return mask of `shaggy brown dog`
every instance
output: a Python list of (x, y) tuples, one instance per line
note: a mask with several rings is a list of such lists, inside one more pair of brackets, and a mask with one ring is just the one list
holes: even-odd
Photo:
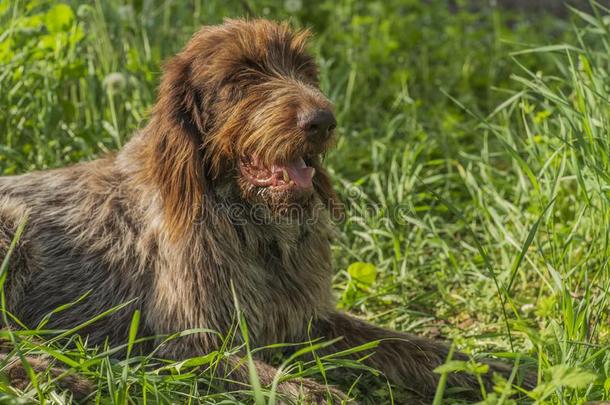
[[(94, 345), (107, 339), (112, 344), (126, 343), (133, 310), (140, 309), (142, 316), (140, 336), (160, 336), (194, 328), (206, 328), (226, 333), (234, 324), (237, 303), (247, 322), (251, 346), (261, 346), (281, 342), (301, 342), (312, 338), (341, 339), (325, 351), (337, 351), (385, 338), (366, 361), (396, 383), (428, 396), (434, 392), (439, 376), (432, 371), (447, 358), (447, 347), (434, 341), (381, 328), (336, 310), (331, 285), (331, 241), (333, 230), (330, 214), (335, 198), (329, 178), (320, 161), (331, 142), (335, 124), (331, 104), (318, 88), (316, 62), (306, 51), (307, 34), (269, 21), (231, 20), (220, 26), (204, 27), (193, 37), (184, 50), (167, 63), (151, 121), (116, 155), (58, 170), (0, 178), (0, 257), (4, 257), (21, 218), (28, 213), (29, 223), (10, 262), (6, 288), (8, 309), (26, 325), (34, 326), (54, 309), (91, 292), (87, 298), (51, 317), (46, 328), (68, 329), (130, 299), (135, 303), (100, 320), (83, 331)], [(170, 341), (161, 348), (160, 355), (176, 359), (201, 355), (220, 347), (218, 335), (201, 333)], [(295, 398), (301, 391), (311, 401), (323, 404), (329, 389), (310, 380), (282, 382), (278, 390)], [(229, 364), (232, 380), (248, 383), (248, 373), (237, 355)], [(449, 385), (479, 389), (475, 377), (457, 373), (449, 375)], [(256, 370), (263, 384), (270, 384), (277, 370), (261, 360), (256, 360)], [(142, 347), (149, 352), (156, 345)]]

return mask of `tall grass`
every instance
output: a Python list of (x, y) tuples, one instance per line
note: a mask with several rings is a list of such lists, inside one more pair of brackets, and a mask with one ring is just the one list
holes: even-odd
[[(326, 158), (348, 214), (334, 247), (336, 275), (334, 283), (340, 306), (382, 325), (452, 340), (457, 348), (478, 355), (493, 351), (501, 356), (539, 364), (539, 386), (526, 394), (530, 402), (568, 404), (610, 399), (610, 272), (608, 268), (610, 220), (610, 11), (598, 3), (592, 15), (573, 10), (566, 21), (541, 15), (525, 16), (492, 7), (450, 13), (442, 2), (403, 1), (363, 2), (350, 0), (305, 2), (297, 1), (120, 2), (114, 1), (73, 2), (24, 1), (0, 2), (0, 171), (9, 174), (62, 165), (94, 157), (121, 146), (148, 115), (160, 74), (160, 61), (177, 51), (199, 25), (220, 22), (223, 17), (249, 14), (292, 21), (295, 26), (310, 26), (317, 33), (312, 47), (321, 67), (321, 85), (336, 103), (340, 129), (338, 147)], [(96, 403), (274, 401), (274, 387), (245, 387), (242, 392), (221, 392), (217, 364), (234, 350), (229, 335), (226, 348), (185, 362), (167, 363), (134, 354), (116, 361), (112, 354), (135, 344), (136, 335), (121, 348), (91, 348), (74, 333), (66, 340), (41, 330), (13, 332), (18, 353), (44, 352), (97, 382)], [(308, 359), (296, 357), (283, 362), (281, 379), (307, 376), (334, 381), (333, 370), (341, 366), (353, 371), (339, 380), (362, 403), (406, 402), (409, 394), (392, 391), (382, 377), (340, 356)], [(0, 381), (0, 400), (63, 403), (70, 400), (41, 374), (31, 390), (19, 393)], [(512, 403), (505, 382), (498, 381), (496, 392), (486, 393), (486, 403)], [(439, 401), (451, 402), (450, 394), (439, 390)], [(236, 323), (234, 333), (247, 333), (245, 326)]]

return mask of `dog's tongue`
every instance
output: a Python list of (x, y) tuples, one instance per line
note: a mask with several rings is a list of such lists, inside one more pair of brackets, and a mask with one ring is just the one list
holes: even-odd
[(280, 169), (285, 169), (288, 173), (291, 180), (294, 181), (297, 186), (303, 188), (312, 188), (312, 179), (315, 173), (315, 169), (313, 167), (309, 167), (302, 158), (299, 158), (294, 161), (287, 164), (287, 165), (277, 167)]

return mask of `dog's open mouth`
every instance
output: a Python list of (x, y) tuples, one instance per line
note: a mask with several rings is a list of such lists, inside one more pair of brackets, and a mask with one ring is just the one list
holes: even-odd
[(243, 176), (252, 184), (258, 187), (271, 187), (277, 189), (284, 189), (293, 188), (305, 190), (311, 189), (314, 186), (312, 181), (315, 174), (315, 169), (307, 164), (307, 160), (303, 158), (299, 158), (284, 164), (274, 164), (268, 167), (263, 164), (256, 158), (252, 158), (242, 157), (240, 164), (240, 169)]

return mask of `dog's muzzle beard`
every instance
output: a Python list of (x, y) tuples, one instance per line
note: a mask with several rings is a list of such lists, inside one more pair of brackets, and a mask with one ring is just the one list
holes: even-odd
[(336, 124), (335, 118), (331, 111), (318, 108), (299, 113), (296, 126), (280, 132), (277, 138), (283, 140), (274, 147), (267, 147), (267, 149), (241, 154), (237, 163), (243, 197), (251, 202), (258, 203), (266, 203), (273, 212), (281, 214), (286, 212), (288, 206), (300, 206), (306, 209), (315, 194), (315, 184), (316, 168), (320, 166), (321, 156), (329, 147)]
[(242, 195), (244, 199), (258, 207), (264, 206), (269, 209), (271, 215), (282, 217), (291, 217), (298, 214), (294, 210), (304, 210), (309, 206), (314, 197), (315, 192), (314, 185), (314, 177), (317, 171), (312, 165), (313, 158), (304, 157), (289, 159), (286, 163), (264, 164), (257, 158), (242, 157), (239, 162), (239, 172)]

